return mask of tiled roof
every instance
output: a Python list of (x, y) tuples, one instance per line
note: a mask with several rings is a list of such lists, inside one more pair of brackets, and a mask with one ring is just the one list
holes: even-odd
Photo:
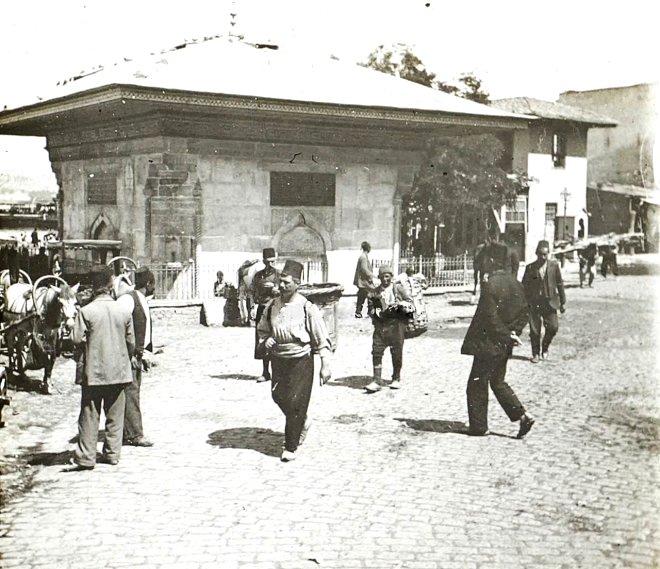
[(80, 93), (108, 85), (130, 85), (167, 90), (233, 95), (258, 99), (264, 98), (313, 103), (427, 111), (488, 117), (517, 118), (504, 110), (474, 102), (354, 64), (350, 64), (331, 58), (324, 59), (296, 51), (262, 48), (254, 44), (220, 38), (181, 46), (169, 51), (94, 69), (85, 75), (65, 82), (39, 94), (31, 100), (20, 101), (14, 108), (21, 108)]
[(617, 121), (591, 111), (561, 103), (548, 101), (527, 97), (515, 97), (517, 98), (499, 99), (491, 102), (491, 106), (514, 113), (530, 115), (544, 119), (561, 120), (583, 123), (600, 127), (613, 127), (617, 125)]

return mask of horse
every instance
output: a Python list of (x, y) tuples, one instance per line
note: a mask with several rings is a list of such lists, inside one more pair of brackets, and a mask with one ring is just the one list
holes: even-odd
[[(6, 341), (9, 357), (9, 369), (21, 377), (25, 376), (25, 370), (33, 370), (44, 369), (42, 391), (47, 394), (50, 392), (49, 382), (55, 360), (59, 352), (60, 332), (62, 328), (72, 330), (77, 310), (76, 294), (80, 284), (70, 286), (62, 279), (53, 275), (48, 275), (37, 280), (33, 286), (23, 283), (15, 283), (8, 288), (5, 294), (4, 320), (7, 326)], [(37, 287), (45, 278), (60, 281), (61, 286)]]

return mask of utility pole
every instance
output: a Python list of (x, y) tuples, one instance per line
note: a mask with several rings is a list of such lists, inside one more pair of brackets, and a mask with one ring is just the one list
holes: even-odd
[(564, 211), (563, 222), (562, 235), (562, 239), (566, 240), (567, 218), (567, 205), (568, 199), (571, 195), (566, 188), (559, 194), (563, 197), (564, 203)]

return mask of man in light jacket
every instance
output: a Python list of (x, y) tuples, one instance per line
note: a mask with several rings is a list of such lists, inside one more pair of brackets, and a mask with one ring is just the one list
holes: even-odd
[(117, 464), (121, 454), (125, 404), (125, 387), (132, 382), (131, 357), (136, 349), (131, 315), (111, 296), (113, 273), (109, 267), (97, 267), (92, 272), (92, 283), (94, 290), (94, 300), (79, 311), (76, 317), (71, 338), (76, 346), (84, 345), (84, 366), (82, 372), (82, 387), (81, 408), (78, 424), (79, 431), (78, 444), (72, 461), (82, 470), (92, 470), (96, 463), (96, 450), (101, 409), (105, 412), (105, 439), (102, 462), (113, 465)]
[(362, 310), (370, 290), (374, 287), (373, 282), (373, 274), (370, 261), (368, 255), (371, 249), (370, 243), (364, 241), (361, 245), (362, 252), (357, 262), (354, 279), (354, 285), (358, 288), (355, 318), (362, 318)]

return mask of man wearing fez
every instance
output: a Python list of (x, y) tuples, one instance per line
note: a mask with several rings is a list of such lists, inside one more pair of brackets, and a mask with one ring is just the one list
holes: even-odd
[[(527, 265), (522, 282), (529, 308), (530, 337), (532, 348), (532, 363), (538, 363), (541, 355), (544, 360), (548, 358), (549, 347), (558, 330), (559, 325), (557, 311), (565, 312), (566, 299), (561, 272), (558, 262), (549, 258), (549, 242), (543, 240), (538, 243), (536, 251), (537, 260)], [(542, 329), (544, 325), (545, 332), (541, 343)]]
[(368, 257), (371, 247), (369, 243), (365, 241), (361, 244), (362, 252), (357, 263), (354, 278), (354, 285), (358, 288), (355, 318), (362, 318), (362, 311), (364, 303), (370, 291), (373, 287), (373, 275), (371, 267), (371, 263)]
[[(253, 296), (257, 305), (255, 320), (255, 326), (258, 326), (267, 304), (270, 301), (279, 294), (279, 289), (280, 275), (273, 265), (276, 258), (276, 251), (272, 248), (265, 248), (263, 251), (263, 261), (265, 268), (257, 272), (254, 277), (252, 282)], [(262, 363), (263, 367), (262, 374), (256, 381), (261, 382), (270, 381), (271, 375), (269, 368), (270, 360), (268, 356), (259, 357), (257, 353), (257, 349), (259, 342), (259, 337), (255, 327), (255, 359), (262, 359)]]
[(531, 428), (535, 420), (526, 413), (525, 409), (505, 380), (507, 364), (514, 346), (521, 344), (519, 337), (527, 321), (527, 305), (523, 289), (510, 270), (509, 257), (506, 246), (498, 245), (493, 248), (493, 261), (488, 280), (482, 283), (481, 295), (473, 318), (467, 332), (462, 346), (461, 353), (474, 356), (472, 368), (469, 377), (466, 391), (469, 420), (469, 436), (483, 436), (488, 434), (488, 388), (489, 384), (498, 401), (512, 422), (519, 421), (518, 438), (522, 438)]
[(84, 365), (81, 378), (82, 388), (81, 409), (78, 424), (79, 431), (78, 442), (73, 461), (80, 469), (92, 470), (96, 463), (96, 449), (101, 408), (105, 413), (105, 438), (102, 461), (115, 466), (118, 462), (121, 452), (125, 407), (125, 387), (132, 382), (131, 357), (135, 349), (135, 341), (131, 316), (111, 295), (113, 280), (113, 270), (108, 267), (95, 267), (91, 275), (94, 298), (90, 303), (80, 309), (75, 320), (72, 335), (73, 344), (84, 347)]
[(408, 294), (404, 286), (399, 283), (393, 283), (393, 270), (388, 266), (382, 265), (379, 270), (380, 285), (368, 295), (368, 310), (374, 327), (372, 349), (373, 371), (373, 381), (364, 388), (369, 394), (381, 390), (382, 362), (385, 349), (389, 346), (391, 355), (393, 368), (393, 374), (390, 389), (400, 389), (404, 336), (408, 318), (413, 311), (412, 299)]
[(329, 360), (331, 347), (330, 338), (319, 309), (297, 291), (301, 280), (303, 266), (295, 261), (287, 260), (279, 280), (280, 295), (268, 303), (257, 327), (259, 342), (257, 352), (270, 354), (272, 366), (272, 398), (285, 415), (285, 446), (281, 459), (286, 462), (296, 459), (296, 451), (310, 425), (307, 415), (314, 377), (314, 353), (319, 353), (321, 361), (320, 377), (323, 384), (330, 379), (331, 373)]
[(131, 359), (133, 374), (133, 381), (125, 389), (125, 413), (123, 433), (123, 444), (141, 447), (149, 447), (154, 445), (144, 436), (140, 403), (140, 395), (144, 350), (153, 352), (152, 333), (152, 322), (147, 297), (153, 294), (155, 287), (155, 278), (152, 272), (146, 267), (139, 267), (135, 272), (135, 289), (119, 297), (118, 301), (132, 317), (136, 347), (135, 353)]

